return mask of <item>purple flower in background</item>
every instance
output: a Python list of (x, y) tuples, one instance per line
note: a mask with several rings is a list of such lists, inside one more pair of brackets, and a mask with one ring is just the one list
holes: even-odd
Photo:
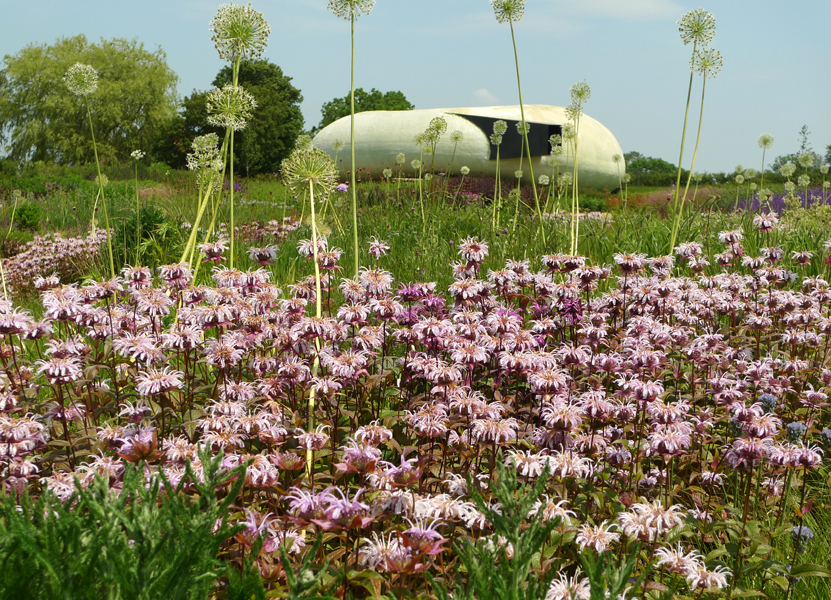
[(344, 183), (340, 183), (335, 189), (339, 192), (348, 192), (348, 184)]

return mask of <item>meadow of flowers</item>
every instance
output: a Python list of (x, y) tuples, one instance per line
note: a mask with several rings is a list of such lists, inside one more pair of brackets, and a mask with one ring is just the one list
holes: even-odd
[[(735, 197), (736, 213), (710, 203), (686, 209), (677, 184), (673, 214), (633, 209), (581, 215), (575, 172), (501, 198), (501, 183), (435, 176), (402, 186), (387, 172), (381, 182), (338, 183), (333, 160), (303, 140), (282, 168), (285, 187), (260, 199), (232, 177), (225, 188), (225, 156), (252, 109), (250, 100), (234, 84), (213, 93), (210, 111), (229, 134), (199, 137), (188, 162), (195, 174), (187, 210), (145, 239), (140, 194), (116, 199), (97, 166), (95, 188), (80, 204), (91, 229), (86, 232), (72, 206), (76, 230), (37, 236), (1, 264), (3, 287), (0, 318), (0, 598), (478, 598), (553, 600), (828, 597), (826, 556), (831, 498), (828, 475), (831, 316), (830, 247), (820, 236), (826, 188), (786, 186), (783, 199), (761, 186), (755, 205)], [(212, 26), (220, 54), (238, 68), (240, 59), (262, 51), (270, 29), (251, 7), (222, 6)], [(70, 89), (81, 98), (93, 94), (98, 74), (79, 67), (68, 74)], [(352, 20), (372, 10), (372, 0), (330, 0), (335, 14)], [(523, 0), (493, 0), (498, 21), (511, 23), (522, 18)], [(709, 43), (712, 14), (692, 10), (684, 26)], [(354, 229), (339, 219), (351, 194)], [(590, 91), (585, 85), (572, 111), (578, 119)], [(365, 246), (344, 251), (357, 237), (359, 213)], [(136, 222), (116, 221), (134, 200)], [(270, 213), (270, 219), (253, 221), (250, 210)]]
[[(317, 535), (323, 535), (319, 551), (342, 576), (324, 578), (332, 586), (363, 586), (376, 594), (431, 590), (426, 573), (453, 587), (467, 542), (508, 564), (521, 552), (530, 576), (550, 581), (546, 598), (590, 597), (580, 556), (605, 553), (616, 561), (635, 556), (634, 574), (646, 577), (627, 597), (648, 589), (689, 595), (741, 589), (788, 590), (812, 534), (806, 526), (827, 440), (829, 300), (828, 282), (782, 268), (775, 246), (756, 257), (744, 255), (740, 231), (724, 231), (719, 274), (701, 275), (708, 260), (697, 243), (682, 243), (673, 256), (615, 255), (615, 265), (592, 265), (584, 256), (544, 255), (535, 270), (528, 260), (507, 262), (503, 269), (480, 272), (489, 247), (473, 238), (460, 241), (453, 282), (446, 290), (428, 282), (398, 282), (383, 267), (388, 244), (375, 239), (368, 252), (377, 259), (355, 278), (337, 278), (341, 251), (319, 240), (324, 317), (308, 316), (315, 301), (314, 278), (301, 279), (284, 291), (275, 286), (264, 269), (241, 271), (222, 266), (224, 243), (205, 249), (214, 266), (210, 285), (193, 285), (189, 264), (125, 268), (118, 277), (77, 286), (49, 277), (36, 280), (44, 312), (38, 320), (7, 301), (2, 304), (2, 456), (5, 493), (53, 494), (68, 504), (99, 477), (117, 494), (125, 471), (137, 464), (147, 485), (161, 480), (161, 494), (193, 494), (205, 461), (216, 455), (243, 483), (224, 517), (240, 529), (221, 548), (228, 561), (240, 561), (252, 551), (266, 587), (281, 582), (280, 546), (299, 561)], [(495, 520), (507, 507), (494, 496), (497, 475), (518, 477), (521, 489), (541, 481), (518, 530), (495, 532)], [(544, 535), (536, 548), (514, 548), (525, 528), (544, 526)], [(304, 240), (297, 251), (310, 258), (312, 241)], [(770, 218), (756, 219), (761, 228), (775, 227)]]

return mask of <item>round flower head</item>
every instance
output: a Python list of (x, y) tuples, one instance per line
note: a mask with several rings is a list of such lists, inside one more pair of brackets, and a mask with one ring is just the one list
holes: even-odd
[(685, 45), (692, 43), (705, 46), (708, 45), (715, 35), (715, 18), (713, 14), (700, 9), (696, 9), (688, 12), (677, 22), (682, 39)]
[(585, 82), (578, 82), (571, 87), (571, 94), (572, 102), (582, 104), (586, 102), (590, 99), (591, 89), (589, 85)]
[(345, 145), (343, 141), (339, 139), (335, 139), (332, 143), (332, 147), (337, 153), (345, 147)]
[(742, 185), (745, 181), (745, 179), (743, 175), (740, 174), (735, 176), (735, 181), (738, 185)]
[(207, 101), (208, 123), (214, 126), (228, 128), (237, 131), (244, 129), (253, 111), (257, 107), (257, 103), (252, 95), (239, 86), (227, 85), (219, 89), (215, 89), (208, 94)]
[(447, 131), (447, 122), (445, 118), (441, 116), (432, 118), (425, 134), (429, 137), (429, 141), (437, 140)]
[(829, 169), (829, 165), (827, 164), (823, 164), (819, 167), (820, 173), (824, 175), (828, 173)]
[(781, 166), (779, 170), (781, 175), (785, 177), (789, 177), (794, 174), (796, 170), (796, 166), (793, 163), (789, 162)]
[(525, 0), (491, 0), (491, 4), (493, 8), (496, 18), (499, 23), (512, 22), (516, 22), (521, 20), (524, 14)]
[(271, 30), (264, 18), (262, 13), (252, 9), (250, 5), (244, 6), (228, 3), (220, 6), (210, 25), (213, 41), (221, 59), (231, 61), (241, 58), (248, 59), (259, 57), (265, 49)]
[(145, 155), (146, 154), (142, 151), (138, 150), (134, 150), (131, 154), (131, 158), (135, 160), (141, 160)]
[(815, 156), (810, 152), (804, 152), (798, 156), (797, 160), (800, 166), (807, 169), (814, 166), (815, 160)]
[(540, 175), (538, 181), (539, 185), (543, 186), (547, 186), (549, 184), (550, 180), (548, 176), (546, 175)]
[(463, 132), (462, 132), (458, 130), (454, 130), (450, 135), (450, 139), (454, 144), (458, 144), (459, 142), (463, 141), (464, 137)]
[(706, 78), (714, 78), (721, 70), (723, 63), (722, 57), (720, 52), (711, 48), (705, 48), (696, 51), (692, 59), (691, 64), (693, 71), (697, 71)]
[(523, 171), (521, 170), (517, 170), (514, 172), (514, 176), (518, 179), (521, 179), (523, 175)]
[(385, 168), (382, 173), (384, 178), (386, 179), (390, 179), (392, 177), (393, 173), (391, 169), (387, 168)]
[(503, 120), (496, 120), (493, 125), (493, 132), (498, 135), (503, 136), (507, 131), (507, 123)]
[[(214, 133), (211, 133), (195, 138), (192, 144), (193, 152), (188, 154), (186, 158), (188, 169), (199, 171), (198, 180), (202, 184), (204, 175), (207, 181), (213, 181), (213, 176), (221, 171), (223, 166), (223, 162), (220, 157), (218, 146), (218, 136)], [(220, 183), (217, 177), (215, 184)]]
[(398, 153), (396, 157), (396, 163), (398, 164), (402, 164), (405, 162), (406, 158), (404, 153)]
[(749, 180), (750, 179), (754, 179), (757, 174), (756, 170), (752, 168), (749, 168), (744, 171), (744, 177)]
[(418, 170), (421, 166), (421, 161), (417, 159), (415, 159), (411, 161), (411, 166), (414, 170)]
[(774, 139), (773, 135), (767, 133), (761, 134), (758, 139), (758, 144), (760, 148), (764, 149), (768, 149), (772, 148), (774, 143)]
[(70, 91), (77, 96), (82, 97), (88, 96), (96, 91), (98, 84), (98, 76), (97, 72), (92, 66), (80, 63), (77, 63), (69, 68), (63, 79)]
[(356, 19), (364, 14), (369, 15), (375, 4), (375, 0), (329, 0), (328, 5), (328, 9), (332, 11), (336, 16), (346, 19)]
[(283, 161), (281, 169), (285, 183), (294, 194), (298, 196), (308, 189), (310, 185), (314, 187), (315, 193), (327, 196), (334, 190), (337, 184), (338, 172), (333, 160), (322, 150), (312, 147), (295, 149), (289, 157)]
[(808, 175), (802, 174), (797, 179), (797, 184), (802, 187), (807, 187), (810, 183), (810, 178)]
[(470, 172), (470, 171), (469, 167), (465, 166), (462, 166), (460, 170), (460, 172), (463, 176), (467, 176)]
[(490, 135), (490, 138), (491, 144), (498, 146), (501, 145), (503, 138), (502, 134), (497, 134), (495, 133)]

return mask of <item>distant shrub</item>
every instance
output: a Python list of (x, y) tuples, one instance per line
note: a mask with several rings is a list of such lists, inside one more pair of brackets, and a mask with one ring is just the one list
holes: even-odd
[(37, 231), (43, 216), (43, 211), (40, 205), (30, 202), (26, 202), (17, 207), (14, 218), (14, 226), (18, 229), (24, 231)]

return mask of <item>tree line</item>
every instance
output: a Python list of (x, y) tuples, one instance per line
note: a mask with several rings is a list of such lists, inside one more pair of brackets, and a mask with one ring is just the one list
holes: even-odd
[[(206, 91), (194, 91), (179, 101), (176, 91), (177, 75), (168, 67), (163, 49), (149, 51), (137, 40), (114, 39), (91, 43), (82, 35), (61, 39), (51, 45), (29, 45), (15, 55), (5, 57), (0, 76), (0, 154), (18, 164), (40, 161), (65, 165), (83, 165), (94, 160), (92, 138), (84, 105), (66, 90), (63, 79), (68, 69), (77, 62), (93, 66), (99, 73), (99, 88), (89, 99), (89, 110), (94, 114), (96, 143), (102, 163), (127, 162), (134, 150), (144, 151), (148, 162), (162, 163), (174, 168), (184, 168), (194, 138), (207, 133), (222, 133), (207, 123)], [(238, 83), (255, 97), (258, 105), (249, 126), (238, 134), (234, 162), (243, 176), (276, 172), (283, 159), (288, 156), (306, 125), (300, 107), (304, 96), (280, 67), (265, 59), (242, 61)], [(677, 174), (677, 165), (633, 151), (625, 154), (626, 169), (634, 185), (672, 185)], [(355, 89), (355, 111), (415, 109), (402, 92)], [(816, 157), (816, 168), (823, 162), (831, 165), (831, 144), (823, 157), (811, 149), (807, 125), (799, 131), (799, 151), (774, 158), (769, 167), (774, 174), (785, 162), (795, 162), (799, 155), (811, 151)], [(320, 124), (310, 128), (312, 134), (350, 113), (350, 93), (322, 104)], [(231, 82), (231, 69), (226, 65), (218, 72), (211, 85), (218, 88)], [(734, 173), (706, 174), (707, 182), (724, 183), (731, 180)]]
[[(135, 149), (144, 152), (148, 162), (163, 163), (173, 168), (184, 168), (194, 137), (218, 131), (207, 123), (206, 91), (195, 90), (180, 101), (176, 92), (177, 76), (167, 64), (164, 50), (149, 51), (137, 40), (113, 39), (91, 44), (83, 35), (61, 39), (51, 45), (29, 45), (15, 55), (4, 58), (0, 79), (0, 153), (9, 162), (20, 164), (39, 162), (78, 166), (94, 161), (92, 137), (94, 133), (100, 161), (105, 164), (127, 162)], [(294, 147), (296, 139), (304, 132), (304, 119), (300, 108), (302, 93), (280, 67), (265, 59), (242, 61), (238, 83), (255, 97), (258, 105), (247, 128), (238, 134), (235, 146), (235, 169), (244, 175), (275, 173)], [(76, 63), (89, 64), (99, 72), (99, 87), (89, 98), (88, 108), (94, 116), (95, 130), (90, 130), (85, 105), (67, 91), (63, 79), (68, 69)], [(359, 87), (356, 91), (356, 112), (371, 110), (410, 110), (414, 107), (401, 92), (365, 91)], [(350, 112), (348, 94), (323, 104), (321, 124), (311, 129), (313, 133)], [(220, 87), (231, 82), (231, 68), (226, 66), (218, 72), (211, 85)]]

